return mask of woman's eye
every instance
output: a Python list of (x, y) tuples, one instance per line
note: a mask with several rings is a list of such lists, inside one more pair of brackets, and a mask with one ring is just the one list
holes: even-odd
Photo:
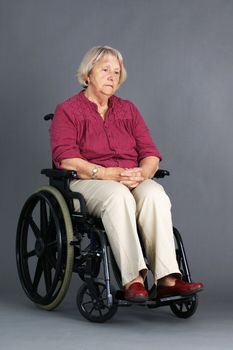
[(121, 73), (118, 71), (116, 71), (115, 74), (118, 75)]

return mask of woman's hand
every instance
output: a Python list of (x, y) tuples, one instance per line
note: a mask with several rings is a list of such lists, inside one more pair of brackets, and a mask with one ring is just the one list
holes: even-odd
[(117, 167), (107, 167), (109, 168), (100, 167), (98, 173), (97, 177), (98, 179), (109, 180), (113, 180), (121, 183), (128, 187), (130, 189), (132, 189), (138, 186), (144, 179), (142, 175), (142, 168), (134, 168), (128, 169)]
[(136, 168), (124, 169), (124, 171), (120, 173), (122, 178), (119, 182), (125, 185), (130, 189), (132, 189), (136, 188), (139, 184), (145, 180), (145, 179), (142, 175), (142, 168), (138, 167)]
[(140, 165), (140, 167), (128, 169), (125, 169), (121, 174), (121, 176), (125, 178), (119, 181), (130, 189), (136, 188), (139, 184), (143, 182), (144, 180), (152, 178), (156, 171), (158, 170), (159, 166), (159, 158), (153, 156), (149, 156), (141, 160)]
[(125, 178), (121, 176), (121, 174), (124, 170), (124, 168), (118, 167), (110, 167), (104, 168), (106, 167), (102, 167), (98, 169), (97, 179), (104, 180), (113, 180), (119, 182)]

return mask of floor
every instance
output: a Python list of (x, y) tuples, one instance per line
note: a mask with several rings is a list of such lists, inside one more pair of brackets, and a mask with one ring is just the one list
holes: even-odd
[(26, 350), (57, 349), (76, 350), (123, 349), (135, 350), (144, 348), (167, 349), (219, 349), (228, 350), (232, 349), (233, 337), (233, 309), (232, 301), (215, 301), (207, 298), (204, 294), (200, 294), (198, 310), (191, 318), (184, 320), (178, 318), (172, 314), (169, 307), (162, 307), (155, 309), (150, 309), (138, 306), (134, 306), (126, 308), (120, 308), (114, 317), (105, 324), (96, 324), (88, 322), (79, 314), (75, 304), (75, 295), (69, 294), (56, 310), (49, 312), (38, 309), (30, 302), (23, 293), (16, 295), (2, 295), (0, 303), (0, 348), (6, 350), (22, 349)]

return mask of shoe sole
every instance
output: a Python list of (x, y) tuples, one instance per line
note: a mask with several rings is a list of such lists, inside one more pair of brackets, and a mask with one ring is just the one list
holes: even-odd
[(195, 294), (202, 291), (204, 289), (202, 288), (198, 288), (198, 289), (190, 291), (191, 292), (184, 293), (180, 293), (181, 297), (182, 296), (185, 295), (183, 296)]
[(143, 303), (149, 300), (149, 298), (141, 297), (131, 297), (133, 298), (128, 297), (123, 299), (125, 299), (125, 300), (130, 302), (137, 303)]
[(179, 296), (190, 296), (197, 293), (202, 291), (204, 289), (202, 288), (198, 288), (198, 289), (190, 291), (190, 292), (179, 293), (159, 295), (158, 293), (157, 298), (163, 298), (170, 297), (178, 295)]

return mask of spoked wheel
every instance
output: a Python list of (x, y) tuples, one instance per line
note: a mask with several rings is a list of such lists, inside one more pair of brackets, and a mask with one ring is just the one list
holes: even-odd
[(192, 316), (195, 312), (197, 308), (198, 304), (198, 299), (197, 295), (193, 295), (193, 296), (186, 300), (185, 300), (174, 302), (171, 305), (170, 303), (170, 307), (172, 311), (177, 317), (182, 318), (188, 318)]
[(65, 295), (69, 285), (72, 273), (74, 255), (73, 246), (69, 244), (73, 238), (73, 229), (69, 211), (66, 203), (60, 192), (55, 188), (51, 186), (41, 188), (27, 200), (22, 210), (19, 220), (17, 229), (16, 248), (17, 265), (19, 277), (23, 288), (29, 298), (40, 307), (49, 310), (53, 310), (61, 302)]
[[(107, 294), (106, 287), (104, 282), (96, 281), (94, 285), (96, 292), (97, 298), (95, 299), (91, 294), (86, 283), (83, 284), (80, 288), (77, 295), (77, 305), (80, 312), (86, 319), (92, 322), (102, 323), (108, 320), (113, 317), (117, 310), (117, 305), (113, 303), (111, 306), (108, 306), (107, 299)], [(113, 288), (110, 289), (113, 291)]]

